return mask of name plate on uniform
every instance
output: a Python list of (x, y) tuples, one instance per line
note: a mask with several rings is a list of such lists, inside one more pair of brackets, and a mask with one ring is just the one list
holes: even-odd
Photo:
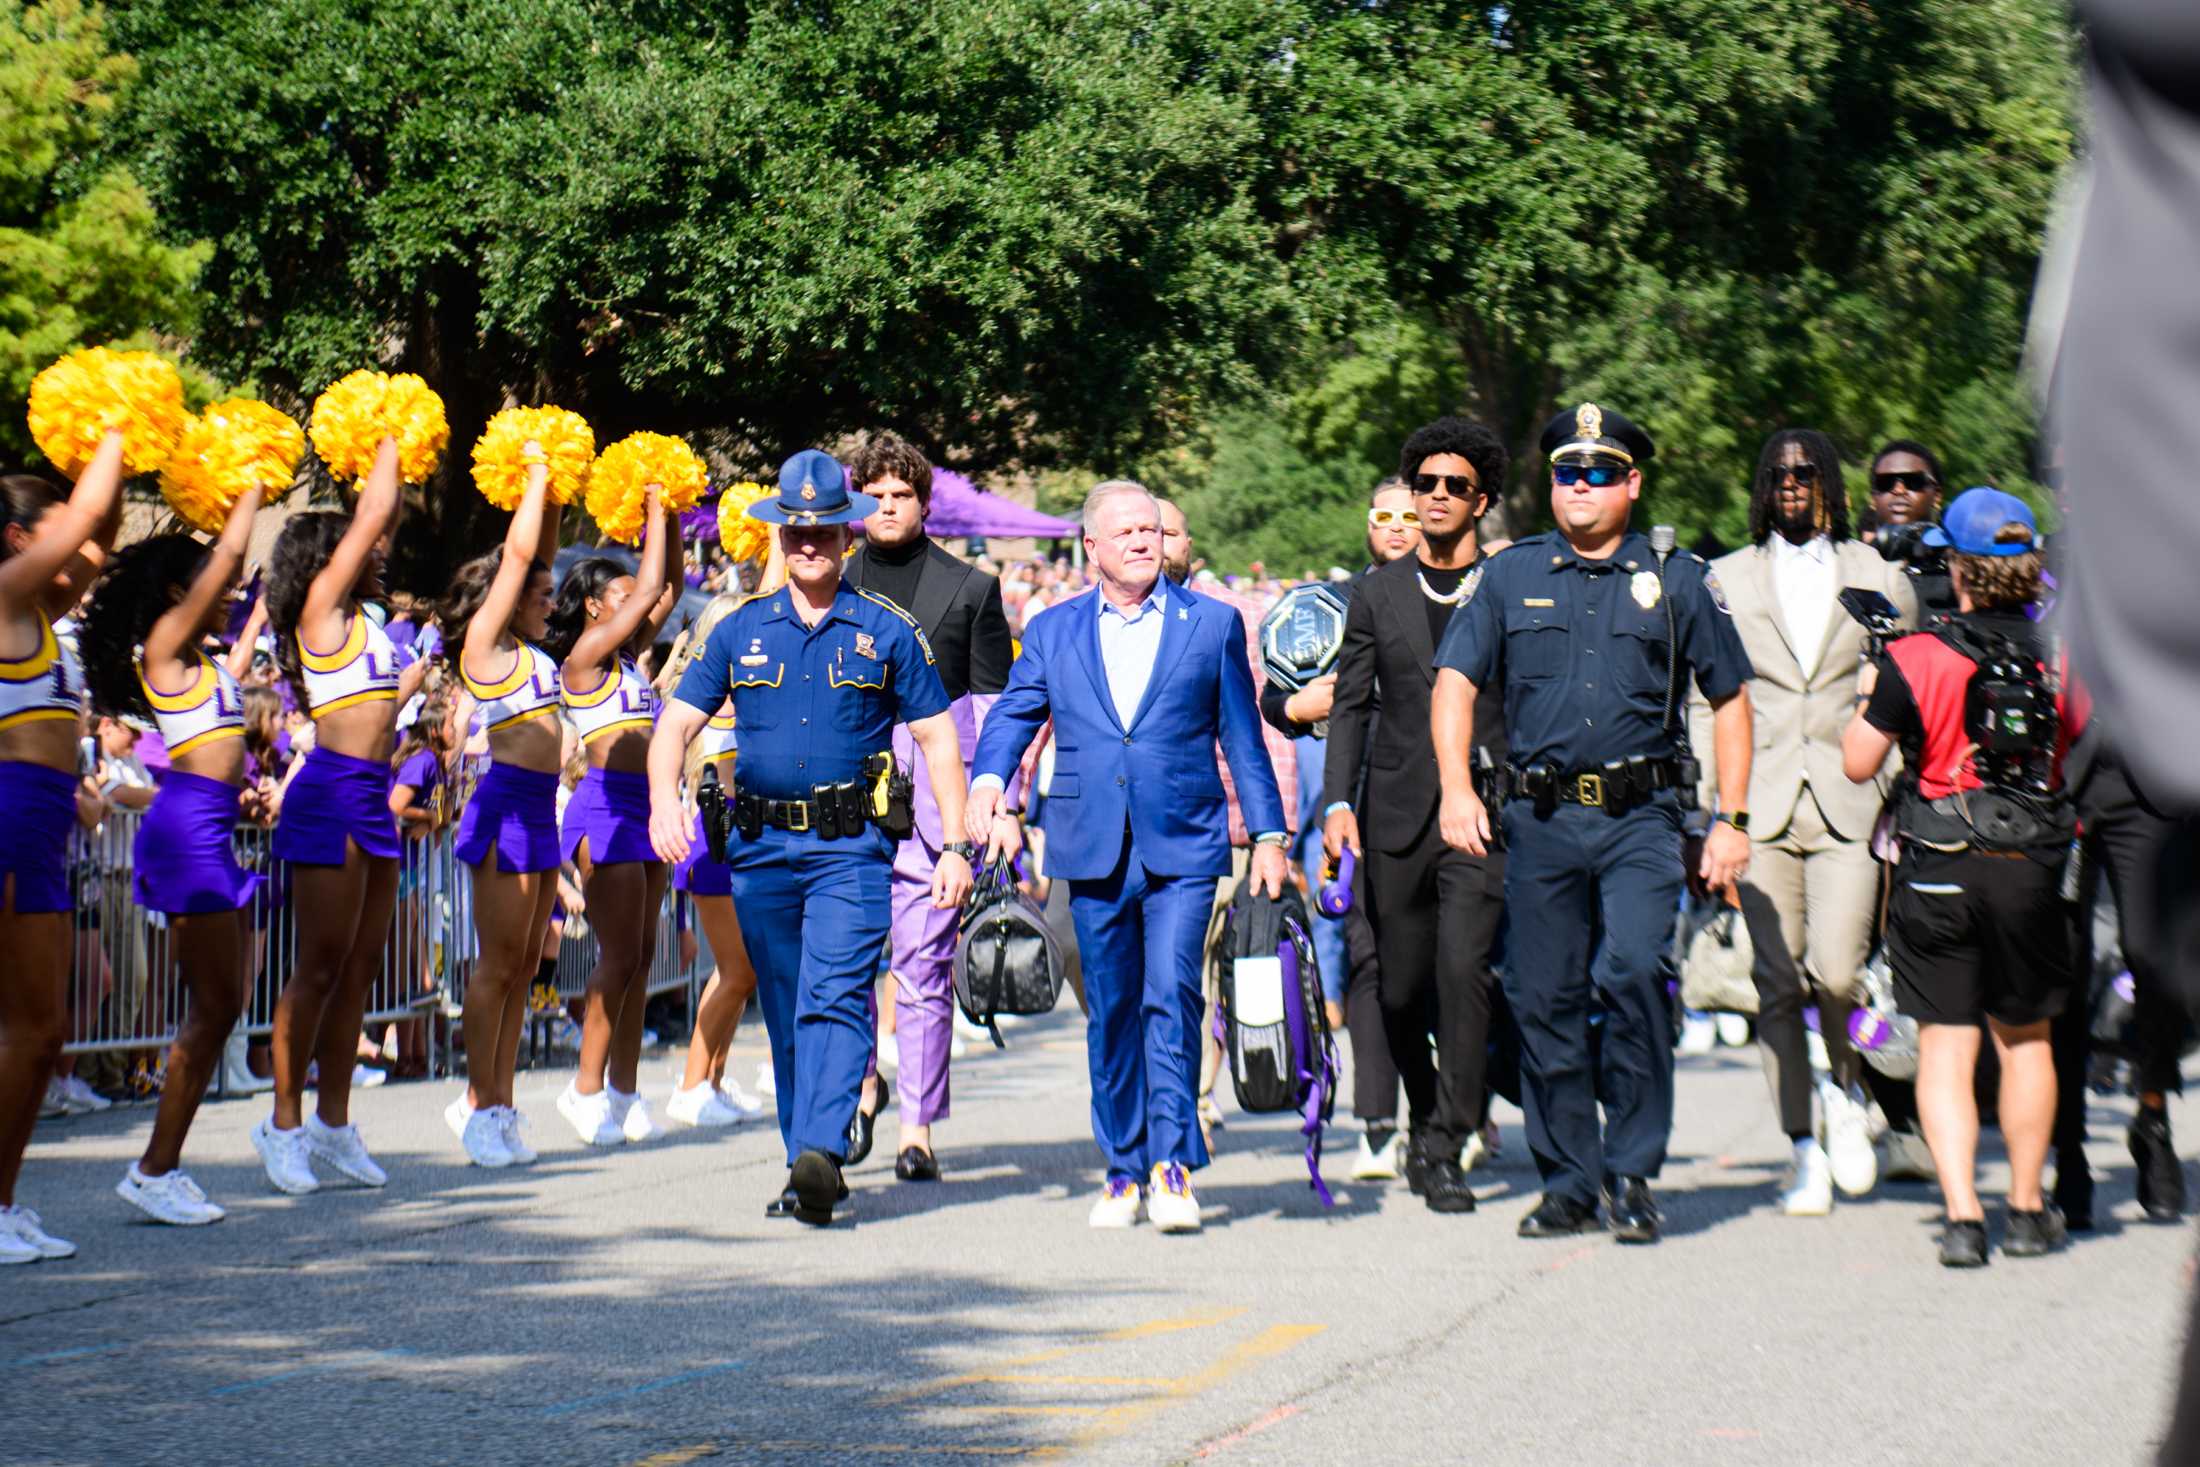
[(1334, 669), (1343, 638), (1346, 608), (1344, 601), (1327, 583), (1309, 582), (1288, 589), (1260, 623), (1259, 636), (1266, 675), (1294, 692)]

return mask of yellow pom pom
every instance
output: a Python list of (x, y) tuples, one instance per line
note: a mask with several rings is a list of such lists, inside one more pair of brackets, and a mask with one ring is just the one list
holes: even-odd
[[(493, 507), (508, 511), (516, 509), (525, 493), (528, 467), (533, 462), (544, 462), (549, 470), (548, 494), (556, 504), (569, 504), (579, 496), (596, 456), (593, 430), (579, 414), (555, 407), (506, 409), (493, 416), (476, 442), (472, 453), (472, 474), (476, 486)], [(530, 457), (525, 448), (530, 440), (540, 447), (540, 456)]]
[(308, 427), (316, 450), (337, 482), (356, 485), (371, 469), (382, 438), (394, 437), (398, 446), (402, 481), (421, 485), (431, 476), (448, 442), (449, 432), (443, 403), (419, 376), (362, 369), (351, 373), (324, 391), (313, 406)]
[(630, 435), (606, 448), (590, 475), (586, 496), (587, 510), (607, 537), (622, 543), (635, 543), (645, 528), (647, 486), (657, 484), (665, 511), (676, 514), (694, 506), (700, 499), (708, 477), (703, 462), (681, 439), (667, 435), (642, 432)]
[(238, 498), (254, 487), (274, 498), (291, 488), (304, 447), (304, 435), (292, 418), (267, 404), (251, 399), (232, 399), (217, 403), (187, 422), (160, 476), (161, 491), (172, 509), (191, 526), (209, 533), (219, 533)]
[(173, 450), (186, 418), (180, 378), (172, 364), (152, 353), (95, 347), (69, 353), (38, 374), (30, 389), (28, 417), (30, 432), (41, 451), (63, 472), (74, 478), (88, 465), (107, 430), (120, 428), (124, 437), (124, 466), (128, 474), (143, 474), (160, 468)]
[(718, 520), (721, 544), (735, 563), (763, 559), (770, 551), (772, 526), (748, 516), (748, 508), (773, 494), (765, 485), (752, 481), (742, 481), (729, 486), (721, 496), (718, 507)]

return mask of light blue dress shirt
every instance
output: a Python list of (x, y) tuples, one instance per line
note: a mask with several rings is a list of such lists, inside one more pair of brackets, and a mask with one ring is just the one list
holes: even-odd
[(1104, 593), (1098, 594), (1098, 645), (1108, 688), (1122, 726), (1129, 729), (1151, 682), (1162, 636), (1166, 604), (1158, 582), (1136, 609), (1127, 612), (1107, 599)]

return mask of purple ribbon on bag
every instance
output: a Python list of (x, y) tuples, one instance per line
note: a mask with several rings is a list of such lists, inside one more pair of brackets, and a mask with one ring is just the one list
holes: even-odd
[[(1336, 1080), (1333, 1048), (1324, 1044), (1318, 1056), (1300, 1051), (1297, 1080), (1304, 1093), (1301, 1133), (1309, 1138), (1305, 1154), (1312, 1188), (1325, 1208), (1334, 1207), (1334, 1200), (1319, 1171), (1325, 1117), (1329, 1107), (1328, 1098)], [(1294, 920), (1284, 919), (1284, 938), (1277, 950), (1282, 969), (1286, 1021), (1293, 1034), (1313, 1038), (1315, 1030), (1308, 1013), (1299, 973), (1299, 949), (1306, 936)]]

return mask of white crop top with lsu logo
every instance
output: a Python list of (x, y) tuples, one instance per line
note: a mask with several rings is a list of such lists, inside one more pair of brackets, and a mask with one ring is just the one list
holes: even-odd
[(395, 699), (400, 673), (396, 651), (382, 627), (362, 612), (355, 613), (341, 649), (325, 655), (310, 649), (301, 636), (296, 640), (311, 717), (318, 719), (336, 710), (374, 701)]
[(50, 624), (41, 623), (39, 648), (31, 657), (18, 661), (0, 661), (0, 730), (40, 721), (74, 721), (82, 715), (84, 680), (80, 664), (69, 647), (58, 640)]
[(622, 657), (615, 672), (606, 670), (595, 689), (578, 693), (568, 684), (562, 690), (563, 704), (584, 745), (604, 735), (635, 729), (647, 731), (653, 727), (657, 706), (655, 690), (641, 677), (633, 662)]
[(540, 648), (520, 640), (514, 667), (509, 675), (493, 683), (480, 682), (467, 673), (462, 655), (458, 665), (463, 684), (479, 703), (482, 722), (491, 733), (533, 719), (554, 715), (562, 699), (557, 665)]
[(735, 758), (737, 744), (733, 713), (725, 712), (710, 718), (700, 738), (703, 763), (713, 765)]
[(155, 716), (157, 728), (170, 756), (175, 757), (224, 739), (243, 737), (241, 686), (226, 666), (209, 660), (200, 654), (198, 672), (189, 691), (173, 695), (160, 693), (145, 679), (141, 662), (138, 676)]

